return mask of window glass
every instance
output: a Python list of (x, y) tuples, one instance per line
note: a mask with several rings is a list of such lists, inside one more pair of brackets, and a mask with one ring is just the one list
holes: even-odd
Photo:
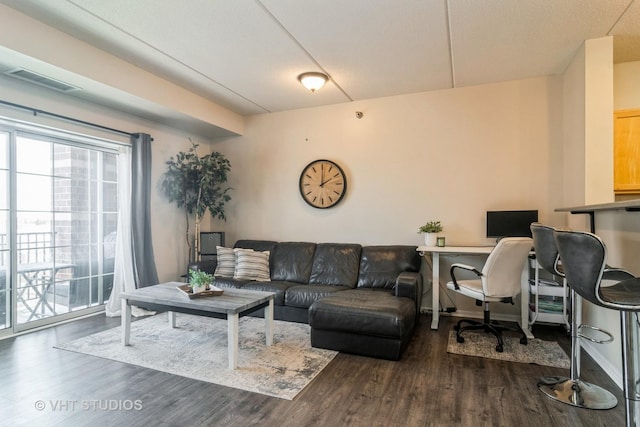
[[(106, 301), (112, 286), (117, 210), (117, 154), (98, 148), (87, 147), (72, 143), (16, 133), (16, 171), (2, 170), (3, 159), (0, 153), (0, 223), (4, 219), (5, 235), (12, 235), (7, 228), (10, 194), (8, 183), (13, 172), (16, 185), (16, 211), (17, 225), (14, 246), (19, 261), (16, 288), (21, 297), (17, 303), (18, 325), (102, 304)], [(12, 249), (10, 244), (2, 241), (2, 228), (0, 228), (0, 258), (3, 248)], [(0, 327), (3, 321), (3, 314), (0, 307)], [(0, 289), (0, 306), (2, 305), (2, 290)], [(0, 139), (0, 152), (3, 146)]]

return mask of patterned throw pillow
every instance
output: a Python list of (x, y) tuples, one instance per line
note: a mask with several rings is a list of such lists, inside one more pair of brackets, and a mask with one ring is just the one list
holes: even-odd
[(220, 277), (232, 277), (234, 276), (236, 261), (236, 255), (233, 248), (229, 248), (217, 246), (217, 265), (213, 276)]
[(269, 260), (270, 251), (257, 251), (235, 248), (236, 258), (236, 264), (235, 268), (234, 279), (265, 281), (270, 281)]

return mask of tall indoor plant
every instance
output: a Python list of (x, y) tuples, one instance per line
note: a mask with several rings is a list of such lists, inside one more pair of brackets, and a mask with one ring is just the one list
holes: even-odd
[[(184, 209), (186, 218), (186, 239), (190, 261), (197, 259), (199, 248), (199, 232), (201, 219), (208, 210), (212, 216), (226, 221), (224, 204), (231, 199), (229, 193), (231, 189), (222, 187), (227, 181), (231, 167), (229, 162), (222, 153), (216, 152), (199, 157), (197, 151), (198, 144), (190, 140), (192, 145), (187, 152), (180, 152), (166, 162), (167, 168), (162, 180), (161, 187), (169, 201)], [(195, 243), (193, 249), (189, 235), (189, 221), (191, 215), (194, 215), (195, 225)]]

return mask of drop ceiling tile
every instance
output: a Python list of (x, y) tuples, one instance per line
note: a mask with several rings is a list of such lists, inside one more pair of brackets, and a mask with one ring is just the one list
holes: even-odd
[[(305, 71), (318, 69), (305, 53), (259, 4), (251, 0), (242, 0), (215, 2), (203, 0), (190, 2), (187, 9), (182, 2), (167, 2), (159, 4), (153, 0), (116, 0), (108, 2), (97, 0), (75, 0), (80, 4), (156, 51), (155, 55), (164, 56), (171, 63), (157, 65), (162, 68), (180, 64), (194, 73), (202, 87), (207, 79), (231, 91), (237, 97), (261, 107), (265, 111), (275, 111), (290, 108), (298, 103), (302, 106), (314, 106), (322, 99), (325, 103), (336, 103), (348, 100), (338, 91), (325, 90), (322, 97), (310, 98), (297, 80), (297, 75)], [(183, 71), (186, 77), (191, 73)]]
[(640, 2), (636, 1), (631, 4), (622, 17), (610, 31), (610, 35), (614, 35), (614, 63), (629, 62), (640, 60)]
[(367, 0), (331, 2), (316, 0), (299, 1), (295, 0), (262, 0), (263, 4), (288, 31), (354, 100), (417, 92), (451, 87), (451, 70), (449, 64), (448, 36), (445, 0), (398, 2), (383, 0)]
[(584, 1), (580, 0), (549, 0), (527, 1), (497, 0), (482, 1), (470, 0), (450, 1), (450, 8), (455, 86), (463, 86), (562, 73), (584, 40), (606, 36), (609, 29), (628, 5), (629, 0)]

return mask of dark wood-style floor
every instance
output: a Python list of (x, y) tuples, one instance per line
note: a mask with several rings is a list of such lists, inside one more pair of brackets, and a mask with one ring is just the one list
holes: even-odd
[[(283, 400), (80, 354), (54, 349), (53, 345), (120, 325), (120, 320), (99, 315), (0, 342), (0, 426), (218, 426), (474, 426), (624, 426), (624, 405), (605, 411), (577, 409), (548, 399), (536, 389), (537, 378), (547, 375), (568, 375), (568, 370), (447, 354), (446, 349), (448, 332), (455, 318), (441, 318), (440, 331), (429, 330), (429, 316), (424, 317), (409, 347), (400, 361), (395, 362), (343, 354), (339, 354), (309, 386), (292, 401)], [(622, 393), (589, 356), (583, 354), (582, 378), (608, 388), (622, 403)], [(536, 335), (545, 339), (556, 339), (568, 350), (569, 340), (561, 327), (536, 327)], [(129, 406), (139, 400), (142, 409), (117, 408), (118, 404)], [(35, 409), (44, 402), (44, 410)]]

